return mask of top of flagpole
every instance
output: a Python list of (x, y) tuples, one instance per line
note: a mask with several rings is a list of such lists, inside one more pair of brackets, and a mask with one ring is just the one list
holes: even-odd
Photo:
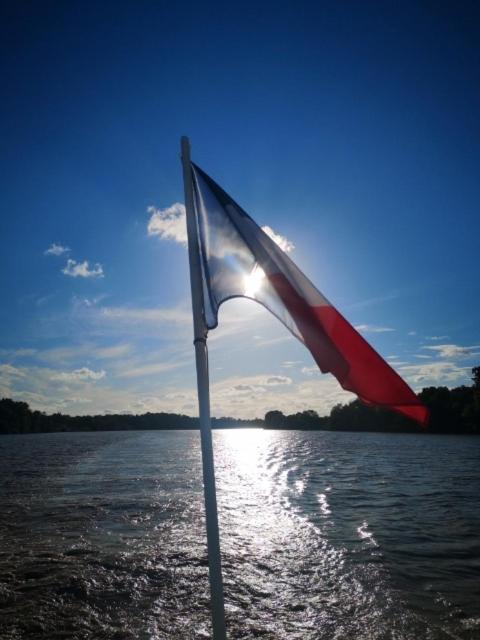
[(201, 340), (206, 340), (207, 330), (204, 314), (203, 289), (201, 270), (198, 234), (198, 230), (194, 207), (192, 173), (190, 158), (190, 143), (188, 137), (182, 135), (181, 140), (181, 155), (183, 171), (188, 244), (193, 317), (194, 331), (194, 341)]

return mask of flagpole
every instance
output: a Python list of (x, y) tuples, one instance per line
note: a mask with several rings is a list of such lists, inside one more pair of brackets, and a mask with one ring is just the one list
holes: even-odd
[(185, 197), (191, 287), (197, 381), (202, 458), (204, 491), (211, 600), (211, 611), (214, 640), (226, 640), (225, 618), (218, 521), (210, 413), (208, 358), (207, 343), (207, 330), (203, 310), (203, 292), (197, 224), (194, 210), (192, 172), (190, 161), (190, 146), (188, 138), (184, 136), (181, 140), (181, 152)]

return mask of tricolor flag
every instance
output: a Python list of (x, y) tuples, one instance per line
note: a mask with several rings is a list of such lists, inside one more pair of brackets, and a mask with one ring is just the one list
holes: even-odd
[(203, 288), (204, 319), (208, 330), (217, 326), (218, 310), (222, 302), (233, 297), (245, 297), (257, 301), (272, 313), (308, 348), (321, 371), (332, 373), (344, 389), (355, 393), (364, 403), (394, 410), (425, 425), (428, 418), (428, 412), (408, 385), (376, 352), (366, 341), (313, 285), (286, 254), (221, 187), (196, 165), (191, 163), (193, 195)]

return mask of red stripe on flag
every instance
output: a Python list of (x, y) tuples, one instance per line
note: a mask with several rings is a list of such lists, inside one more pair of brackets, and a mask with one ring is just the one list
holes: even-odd
[(395, 411), (415, 420), (424, 426), (428, 420), (428, 411), (421, 403), (415, 394), (399, 375), (389, 366), (333, 306), (310, 307), (282, 273), (266, 275), (294, 320), (317, 364), (322, 372), (331, 372), (345, 390), (352, 391), (366, 404), (382, 406)]

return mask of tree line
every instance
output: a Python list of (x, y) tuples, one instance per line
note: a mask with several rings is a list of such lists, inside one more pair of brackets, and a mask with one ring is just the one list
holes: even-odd
[[(31, 410), (27, 403), (5, 398), (0, 401), (0, 434), (81, 431), (137, 430), (160, 429), (172, 430), (187, 429), (199, 429), (198, 418), (174, 413), (147, 413), (139, 415), (119, 414), (72, 416), (57, 413), (49, 415), (43, 412)], [(228, 417), (212, 418), (212, 428), (230, 428), (263, 427), (269, 429), (296, 429), (309, 430), (419, 432), (419, 427), (405, 417), (380, 408), (367, 406), (356, 400), (347, 404), (334, 406), (329, 416), (320, 417), (316, 411), (308, 410), (287, 416), (277, 409), (267, 412), (264, 419), (245, 420)], [(480, 366), (472, 369), (472, 386), (462, 386), (451, 389), (444, 387), (426, 387), (417, 395), (430, 411), (428, 433), (441, 433), (480, 434)]]
[[(290, 415), (285, 415), (279, 411), (269, 411), (265, 416), (265, 427), (277, 429), (321, 429), (337, 431), (418, 432), (422, 429), (412, 421), (399, 414), (377, 407), (368, 406), (356, 400), (344, 405), (340, 404), (333, 407), (329, 416), (320, 417), (313, 409)], [(444, 387), (426, 387), (417, 395), (429, 411), (429, 421), (426, 433), (460, 434), (480, 434), (480, 367), (473, 367), (472, 372), (472, 386), (462, 386), (451, 389)]]

